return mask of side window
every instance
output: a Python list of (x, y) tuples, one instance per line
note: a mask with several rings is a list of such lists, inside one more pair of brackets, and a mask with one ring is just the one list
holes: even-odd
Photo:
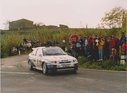
[(43, 55), (42, 54), (42, 49), (38, 49), (36, 55), (37, 56)]
[(35, 52), (35, 56), (37, 56), (38, 48)]
[(32, 55), (36, 55), (37, 49), (36, 49), (32, 51)]

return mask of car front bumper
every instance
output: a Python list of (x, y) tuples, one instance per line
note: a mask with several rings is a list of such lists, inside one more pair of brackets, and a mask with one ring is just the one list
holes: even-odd
[(73, 64), (75, 65), (71, 66), (66, 67), (68, 66), (62, 67), (55, 65), (48, 65), (47, 67), (49, 72), (53, 72), (62, 71), (71, 71), (78, 70), (78, 64)]

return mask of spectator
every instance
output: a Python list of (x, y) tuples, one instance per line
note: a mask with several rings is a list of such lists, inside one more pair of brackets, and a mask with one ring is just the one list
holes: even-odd
[(92, 55), (92, 60), (94, 61), (98, 60), (98, 49), (99, 37), (97, 35), (93, 40)]
[(118, 53), (117, 55), (117, 50), (114, 48), (113, 47), (111, 53), (110, 57), (110, 61), (114, 64), (118, 64), (119, 58)]
[(124, 33), (125, 32), (122, 32), (121, 37), (119, 43), (119, 44), (121, 48), (121, 52), (125, 52), (123, 53), (125, 54), (127, 50), (126, 44), (127, 42), (126, 37)]
[(119, 40), (121, 46), (124, 42), (126, 42), (127, 41), (126, 38), (125, 33), (123, 31), (121, 34), (120, 42)]
[(64, 40), (62, 40), (61, 47), (65, 52), (66, 50), (66, 41)]
[(23, 43), (27, 44), (26, 43), (28, 42), (26, 38), (24, 38), (23, 41)]
[(105, 41), (104, 48), (104, 59), (109, 59), (110, 55), (109, 45), (109, 41), (108, 38), (105, 38), (104, 43)]
[(71, 45), (71, 49), (70, 47), (72, 55), (73, 56), (77, 58), (78, 56), (78, 54), (76, 50), (76, 42), (74, 40)]
[(90, 37), (92, 36), (88, 37), (88, 56), (87, 57), (91, 59), (92, 58), (93, 50), (93, 41), (94, 41), (92, 37)]
[(99, 61), (102, 61), (103, 59), (103, 54), (104, 42), (104, 38), (102, 36), (99, 40), (98, 47), (99, 59)]
[(87, 37), (84, 37), (84, 44), (83, 42), (84, 49), (84, 53), (85, 57), (88, 56), (88, 41)]
[(116, 40), (114, 36), (115, 35), (112, 35), (109, 40), (109, 50), (111, 55), (112, 48), (115, 48), (116, 44)]
[(81, 41), (79, 39), (76, 43), (76, 51), (78, 55), (78, 58), (81, 54), (81, 50), (82, 52), (81, 45)]

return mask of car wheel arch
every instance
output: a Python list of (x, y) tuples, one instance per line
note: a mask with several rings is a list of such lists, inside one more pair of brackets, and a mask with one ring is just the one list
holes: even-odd
[(42, 61), (41, 65), (43, 68), (44, 63), (47, 63), (44, 61)]
[(47, 64), (46, 62), (42, 62), (42, 70), (43, 74), (48, 75), (48, 71)]
[(34, 65), (30, 59), (29, 58), (28, 63), (30, 65), (29, 69), (30, 67), (30, 70), (34, 70)]

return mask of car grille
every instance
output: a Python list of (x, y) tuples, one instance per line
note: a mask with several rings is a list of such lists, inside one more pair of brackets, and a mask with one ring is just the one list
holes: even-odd
[(60, 64), (67, 63), (72, 63), (70, 61), (67, 61), (63, 62), (59, 62)]

